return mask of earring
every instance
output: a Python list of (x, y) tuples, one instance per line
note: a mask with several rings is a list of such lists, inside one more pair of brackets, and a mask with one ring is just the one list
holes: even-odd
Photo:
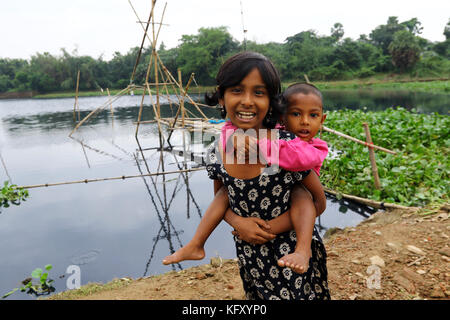
[(225, 107), (219, 104), (219, 108), (221, 109), (221, 117), (224, 118), (226, 117), (226, 111)]
[(319, 134), (319, 138), (322, 139), (322, 131), (323, 125), (320, 126)]

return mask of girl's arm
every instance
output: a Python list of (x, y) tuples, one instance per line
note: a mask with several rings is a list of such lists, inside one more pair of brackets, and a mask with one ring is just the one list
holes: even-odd
[(237, 236), (242, 240), (254, 244), (262, 244), (273, 239), (277, 236), (271, 232), (269, 223), (262, 219), (254, 217), (242, 217), (236, 214), (229, 207), (225, 215), (224, 220), (228, 223), (235, 229), (232, 233)]
[[(256, 244), (262, 244), (277, 237), (273, 234), (268, 232), (270, 226), (267, 222), (262, 219), (254, 217), (248, 217), (244, 218), (236, 214), (229, 208), (228, 208), (223, 219), (231, 226), (235, 229), (233, 234), (238, 235), (241, 240), (251, 243)], [(214, 180), (214, 190), (215, 194), (224, 184), (219, 180)]]
[(217, 179), (212, 181), (214, 181), (214, 195), (216, 195), (218, 191), (223, 186), (223, 182), (221, 180)]

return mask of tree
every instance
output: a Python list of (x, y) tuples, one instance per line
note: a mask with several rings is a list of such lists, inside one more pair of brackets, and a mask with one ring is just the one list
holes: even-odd
[(335, 23), (331, 29), (331, 36), (334, 40), (334, 42), (338, 42), (339, 41), (343, 38), (344, 34), (344, 31), (343, 26), (341, 23), (337, 22), (338, 23)]
[(329, 62), (329, 58), (334, 49), (331, 45), (329, 37), (324, 37), (318, 36), (316, 32), (312, 30), (309, 30), (298, 33), (291, 37), (286, 38), (286, 57), (287, 69), (289, 70), (288, 79), (296, 79), (303, 78), (303, 75), (308, 73), (313, 70), (322, 66), (327, 66)]
[(436, 43), (433, 48), (433, 51), (445, 58), (450, 59), (450, 19), (449, 19), (443, 33), (446, 38), (446, 40), (445, 41)]
[(388, 48), (393, 39), (394, 34), (398, 31), (402, 30), (406, 27), (398, 23), (398, 17), (392, 16), (389, 17), (386, 25), (381, 25), (375, 28), (370, 34), (370, 38), (373, 44), (382, 48), (384, 54), (388, 54), (389, 52)]
[(188, 78), (193, 71), (197, 81), (203, 84), (213, 84), (217, 72), (220, 66), (226, 57), (237, 51), (238, 44), (224, 26), (212, 28), (200, 28), (197, 35), (183, 35), (178, 50), (178, 54), (176, 61), (182, 72), (183, 78)]
[(405, 21), (401, 23), (400, 24), (404, 26), (408, 31), (417, 36), (417, 35), (422, 33), (423, 27), (421, 27), (421, 22), (419, 22), (417, 18), (412, 18), (412, 19)]
[(3, 92), (5, 92), (14, 87), (11, 82), (11, 81), (8, 76), (4, 74), (0, 74), (0, 93)]
[(445, 26), (443, 34), (445, 35), (446, 39), (446, 40), (450, 40), (450, 18), (449, 21), (448, 21), (446, 26)]
[(354, 70), (359, 69), (363, 61), (359, 48), (358, 43), (349, 38), (345, 38), (335, 49), (331, 58), (335, 61), (340, 61), (343, 63), (343, 67), (348, 70), (349, 69)]
[(392, 57), (392, 61), (393, 65), (401, 71), (405, 71), (410, 69), (416, 64), (419, 59), (420, 55), (420, 47), (418, 43), (417, 38), (410, 32), (406, 30), (401, 30), (394, 34), (393, 40), (389, 46), (389, 51)]

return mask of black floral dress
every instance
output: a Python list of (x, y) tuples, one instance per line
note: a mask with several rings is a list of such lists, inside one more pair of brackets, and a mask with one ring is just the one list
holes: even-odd
[[(247, 299), (262, 299), (266, 300), (279, 299), (292, 299), (297, 300), (310, 299), (330, 299), (327, 280), (326, 251), (317, 229), (314, 226), (313, 237), (311, 244), (312, 255), (310, 259), (308, 271), (303, 274), (294, 273), (290, 268), (278, 266), (277, 261), (282, 257), (294, 251), (296, 244), (296, 234), (294, 230), (279, 234), (276, 238), (261, 245), (251, 244), (234, 237), (240, 273)], [(223, 166), (217, 142), (208, 148), (207, 161), (207, 167), (208, 176), (212, 179), (220, 179), (228, 190), (230, 206), (235, 213), (243, 217), (256, 217), (266, 220), (272, 219), (287, 211), (290, 207), (290, 193), (294, 185), (308, 175), (310, 171), (300, 172), (290, 172), (280, 168), (274, 169), (266, 166), (261, 175), (251, 179), (240, 179), (230, 176)], [(278, 131), (279, 139), (290, 140), (296, 137), (293, 133), (283, 131)]]

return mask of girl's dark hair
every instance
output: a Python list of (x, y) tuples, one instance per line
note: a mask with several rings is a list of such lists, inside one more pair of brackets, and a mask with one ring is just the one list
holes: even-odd
[[(279, 103), (279, 95), (281, 91), (281, 83), (279, 74), (277, 70), (269, 59), (263, 55), (255, 52), (246, 51), (234, 55), (224, 62), (218, 72), (216, 79), (217, 86), (215, 92), (209, 94), (205, 94), (205, 100), (206, 104), (213, 106), (218, 104), (220, 99), (224, 97), (225, 90), (230, 87), (238, 85), (254, 68), (258, 69), (265, 84), (269, 95), (269, 101), (270, 109), (263, 121), (263, 125), (268, 128), (274, 128), (277, 121), (281, 115), (281, 109)], [(225, 118), (226, 114), (224, 106), (221, 113), (222, 118)]]
[(320, 100), (323, 107), (323, 98), (322, 94), (318, 88), (312, 84), (299, 82), (300, 83), (295, 83), (291, 85), (282, 93), (280, 103), (282, 112), (285, 113), (287, 110), (289, 97), (293, 95), (299, 93), (307, 95), (310, 94), (316, 95)]

